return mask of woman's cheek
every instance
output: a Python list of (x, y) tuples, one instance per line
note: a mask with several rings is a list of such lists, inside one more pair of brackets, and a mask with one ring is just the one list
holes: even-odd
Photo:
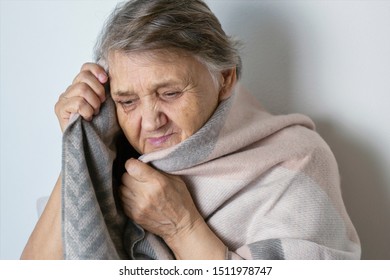
[(131, 144), (139, 153), (141, 148), (140, 137), (141, 133), (139, 124), (140, 122), (136, 115), (129, 113), (120, 112), (117, 114), (118, 120), (119, 126), (120, 126), (130, 144)]

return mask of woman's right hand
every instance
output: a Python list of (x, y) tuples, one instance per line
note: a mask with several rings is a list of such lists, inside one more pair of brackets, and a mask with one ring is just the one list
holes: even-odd
[(100, 65), (93, 63), (85, 63), (82, 67), (79, 74), (75, 78), (70, 86), (66, 90), (65, 92), (61, 94), (55, 106), (55, 112), (59, 121), (62, 132), (64, 131), (69, 122), (70, 117), (76, 113), (80, 114), (84, 119), (89, 121), (92, 120), (93, 116), (98, 114), (102, 103), (106, 100), (104, 84), (108, 82), (108, 77), (104, 69)]

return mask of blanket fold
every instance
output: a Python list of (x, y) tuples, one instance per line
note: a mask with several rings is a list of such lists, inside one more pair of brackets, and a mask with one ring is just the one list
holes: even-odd
[[(330, 149), (315, 131), (314, 124), (308, 117), (298, 114), (275, 116), (265, 111), (256, 99), (238, 85), (236, 92), (231, 98), (222, 102), (208, 122), (195, 134), (181, 143), (170, 148), (143, 155), (138, 158), (159, 170), (181, 176), (185, 182), (199, 211), (209, 226), (229, 249), (229, 259), (360, 259), (360, 245), (358, 237), (345, 209), (341, 195), (338, 168)], [(104, 104), (99, 115), (90, 123), (79, 117), (72, 121), (64, 133), (63, 144), (63, 165), (62, 198), (64, 257), (70, 259), (175, 259), (173, 254), (162, 239), (144, 230), (125, 217), (116, 198), (115, 187), (118, 183), (116, 173), (124, 172), (123, 161), (130, 157), (139, 157), (128, 144), (120, 147), (114, 143), (124, 140), (116, 120), (115, 106), (110, 98)]]
[(119, 131), (119, 127), (116, 120), (115, 108), (110, 100), (103, 105), (100, 113), (92, 122), (88, 122), (77, 116), (71, 120), (63, 135), (62, 178), (62, 230), (64, 259), (119, 259), (128, 257), (123, 245), (123, 234), (127, 220), (121, 212), (114, 195), (113, 164), (116, 154), (115, 139)]

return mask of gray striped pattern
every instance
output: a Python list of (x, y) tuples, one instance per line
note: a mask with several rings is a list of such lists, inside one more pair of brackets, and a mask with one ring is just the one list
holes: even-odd
[(64, 259), (114, 259), (127, 258), (127, 254), (123, 248), (123, 233), (127, 219), (116, 207), (113, 191), (112, 168), (115, 157), (115, 137), (119, 129), (117, 124), (113, 102), (109, 99), (102, 107), (100, 114), (94, 118), (93, 122), (87, 122), (78, 117), (68, 126), (63, 135), (62, 189), (62, 228), (64, 255)]
[[(169, 150), (163, 150), (143, 156), (139, 159), (163, 171), (181, 175), (185, 181), (198, 208), (210, 227), (228, 247), (227, 258), (236, 259), (357, 259), (361, 256), (359, 239), (342, 203), (337, 165), (329, 149), (320, 137), (312, 129), (312, 122), (306, 117), (298, 115), (273, 116), (261, 110), (250, 96), (243, 91), (235, 95), (226, 102), (222, 103), (210, 120), (192, 137)], [(144, 230), (126, 218), (115, 200), (113, 165), (116, 155), (115, 141), (121, 130), (117, 126), (115, 107), (110, 98), (92, 122), (85, 122), (80, 117), (71, 123), (65, 132), (63, 142), (62, 196), (64, 257), (68, 259), (173, 259), (174, 255), (162, 239)], [(127, 159), (128, 155), (122, 152), (118, 147), (118, 155)]]

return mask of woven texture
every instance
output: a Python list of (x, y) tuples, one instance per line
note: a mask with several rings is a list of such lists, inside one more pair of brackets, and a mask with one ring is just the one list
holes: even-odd
[[(310, 119), (300, 114), (274, 116), (265, 111), (254, 97), (238, 86), (234, 95), (220, 104), (213, 116), (197, 133), (176, 146), (149, 154), (142, 155), (139, 159), (159, 170), (181, 176), (185, 182), (199, 211), (215, 234), (229, 247), (229, 259), (360, 259), (360, 245), (358, 236), (346, 212), (341, 195), (338, 168), (332, 152), (314, 129), (314, 125)], [(147, 232), (127, 219), (123, 214), (115, 198), (115, 182), (113, 174), (113, 164), (117, 154), (123, 157), (124, 151), (114, 149), (119, 130), (116, 119), (114, 103), (110, 100), (104, 104), (99, 115), (91, 122), (87, 122), (78, 117), (72, 122), (64, 133), (63, 146), (63, 229), (64, 257), (68, 259), (174, 259), (171, 251), (159, 237)]]

